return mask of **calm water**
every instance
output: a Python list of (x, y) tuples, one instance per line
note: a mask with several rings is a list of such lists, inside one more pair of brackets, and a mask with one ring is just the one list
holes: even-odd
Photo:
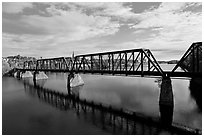
[[(112, 134), (111, 132), (96, 126), (85, 119), (79, 118), (74, 110), (63, 111), (51, 105), (40, 100), (36, 97), (32, 96), (30, 92), (32, 92), (25, 88), (23, 81), (10, 77), (2, 77), (2, 103), (3, 101), (2, 110), (2, 128), (3, 134)], [(150, 78), (114, 76), (93, 75), (81, 74), (85, 84), (80, 91), (80, 98), (84, 98), (105, 104), (110, 104), (117, 107), (121, 107), (154, 117), (159, 117), (159, 98), (160, 88), (158, 78)], [(202, 129), (202, 117), (200, 101), (196, 98), (200, 95), (193, 95), (189, 87), (190, 85), (190, 79), (172, 79), (173, 92), (174, 96), (174, 109), (173, 122), (182, 124), (190, 127)], [(49, 78), (45, 81), (36, 83), (46, 88), (59, 91), (60, 92), (67, 93), (66, 81), (67, 75), (66, 73), (47, 73)], [(31, 78), (29, 84), (33, 84)]]

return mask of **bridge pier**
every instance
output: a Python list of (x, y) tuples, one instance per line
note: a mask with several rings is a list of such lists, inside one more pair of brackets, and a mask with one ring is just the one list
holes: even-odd
[(17, 79), (21, 79), (21, 73), (22, 73), (19, 69), (16, 73), (16, 77)]
[(165, 127), (171, 126), (173, 118), (174, 99), (173, 96), (172, 86), (170, 77), (163, 77), (162, 80), (160, 92), (159, 103), (160, 114), (160, 118), (162, 126), (167, 126)]
[(36, 87), (36, 77), (37, 71), (34, 71), (33, 75), (33, 79), (34, 87)]
[(71, 95), (71, 91), (70, 82), (71, 78), (75, 77), (74, 76), (73, 72), (72, 72), (68, 74), (67, 81), (67, 86), (68, 94)]
[(28, 78), (33, 77), (33, 73), (32, 75), (31, 71), (23, 71), (22, 74), (21, 78)]

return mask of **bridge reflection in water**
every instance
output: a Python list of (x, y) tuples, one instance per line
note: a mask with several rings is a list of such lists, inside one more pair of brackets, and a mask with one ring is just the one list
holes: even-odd
[[(102, 104), (98, 104), (92, 101), (88, 101), (84, 99), (80, 99), (77, 97), (72, 95), (61, 93), (60, 92), (44, 88), (43, 87), (45, 81), (38, 81), (38, 83), (34, 85), (30, 84), (30, 82), (24, 79), (24, 87), (26, 92), (30, 95), (38, 98), (42, 101), (59, 109), (63, 111), (74, 111), (78, 117), (78, 118), (82, 118), (96, 126), (101, 128), (113, 134), (140, 134), (138, 135), (144, 134), (148, 135), (153, 134), (202, 134), (198, 131), (186, 128), (176, 125), (171, 125), (165, 124), (171, 121), (172, 123), (173, 108), (166, 106), (160, 104), (161, 118), (166, 118), (165, 122), (160, 122), (160, 118), (154, 118), (143, 115), (135, 112), (131, 112), (120, 108), (114, 108), (111, 106), (105, 106)], [(172, 113), (162, 113), (167, 110), (172, 111)], [(160, 97), (161, 99), (161, 94)]]

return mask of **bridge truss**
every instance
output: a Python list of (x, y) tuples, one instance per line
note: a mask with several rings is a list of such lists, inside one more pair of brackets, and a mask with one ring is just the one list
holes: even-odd
[[(145, 76), (159, 76), (166, 77), (164, 76), (177, 77), (201, 77), (202, 69), (202, 42), (196, 42), (198, 43), (193, 43), (183, 56), (178, 63), (173, 69), (172, 71), (163, 71), (158, 63), (149, 49), (137, 49), (117, 51), (100, 53), (81, 55), (76, 56), (72, 58), (70, 57), (62, 57), (56, 58), (40, 59), (36, 61), (28, 61), (24, 62), (23, 68), (17, 68), (26, 71), (43, 71), (60, 72), (79, 73), (104, 74), (116, 75)], [(185, 71), (176, 71), (178, 67), (182, 68)]]
[(76, 56), (75, 58), (65, 57), (56, 58), (40, 59), (36, 61), (28, 61), (24, 62), (24, 66), (23, 69), (26, 70), (51, 71), (58, 72), (71, 72), (80, 73), (105, 74), (109, 74), (116, 75), (114, 74), (136, 75), (142, 75), (140, 76), (149, 75), (156, 75), (160, 76), (164, 75), (163, 71), (152, 54), (150, 50), (146, 49), (134, 49), (132, 50), (128, 50), (109, 52), (100, 53), (83, 55)]
[(179, 67), (186, 72), (197, 73), (201, 73), (202, 71), (202, 42), (196, 42), (198, 43), (193, 43), (185, 53), (178, 63), (177, 64), (173, 69), (172, 72), (175, 72), (178, 68)]
[(132, 50), (127, 50), (110, 52), (98, 53), (94, 54), (80, 55), (75, 57), (75, 60), (73, 66), (72, 71), (76, 72), (89, 73), (111, 74), (113, 75), (117, 74), (134, 75), (142, 75), (140, 76), (147, 75), (151, 75), (151, 73), (156, 73), (159, 75), (164, 75), (163, 71), (152, 54), (150, 50), (146, 49), (136, 49)]
[(52, 58), (44, 59), (40, 59), (36, 61), (28, 61), (24, 62), (24, 66), (23, 69), (27, 70), (31, 69), (29, 70), (47, 71), (53, 71), (66, 72), (71, 70), (72, 65), (74, 61), (73, 62), (72, 58), (68, 57), (60, 57), (58, 58)]

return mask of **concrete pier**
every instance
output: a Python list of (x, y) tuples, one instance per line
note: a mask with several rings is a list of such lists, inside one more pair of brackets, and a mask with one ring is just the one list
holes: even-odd
[(48, 76), (44, 73), (46, 72), (38, 71), (40, 72), (36, 73), (36, 80), (44, 79), (48, 79)]
[(33, 73), (32, 75), (31, 71), (25, 71), (25, 73), (22, 73), (22, 78), (28, 78), (33, 77)]
[(74, 76), (74, 74), (73, 73), (69, 73), (67, 79), (67, 88), (69, 96), (71, 93), (71, 89), (70, 82), (71, 78), (75, 77)]
[(18, 79), (22, 78), (21, 77), (21, 73), (23, 73), (19, 70), (14, 73), (14, 77), (16, 77)]
[[(38, 84), (40, 82), (40, 83), (45, 80), (48, 79), (48, 76), (43, 72), (34, 71), (34, 73), (33, 73), (33, 82), (35, 87), (36, 85), (38, 80)], [(40, 81), (41, 81), (41, 82)]]
[(34, 71), (33, 74), (33, 81), (35, 87), (36, 85), (36, 75), (37, 71)]
[(169, 77), (165, 77), (162, 79), (162, 83), (161, 85), (159, 101), (160, 115), (162, 125), (166, 126), (170, 126), (172, 124), (173, 116), (174, 100), (172, 88), (171, 79)]

